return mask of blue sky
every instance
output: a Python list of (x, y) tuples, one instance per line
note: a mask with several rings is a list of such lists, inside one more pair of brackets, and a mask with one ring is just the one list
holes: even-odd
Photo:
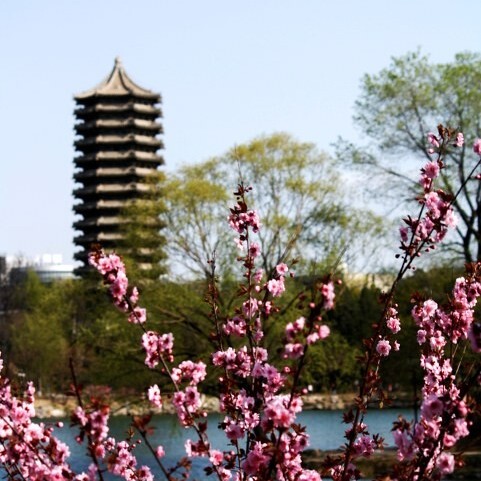
[(481, 2), (474, 0), (449, 1), (323, 0), (245, 0), (241, 1), (187, 0), (112, 0), (52, 1), (2, 0), (0, 4), (0, 57), (2, 62), (0, 80), (0, 254), (33, 256), (43, 253), (60, 253), (70, 262), (74, 251), (72, 222), (73, 158), (73, 95), (96, 85), (111, 71), (115, 56), (120, 56), (128, 73), (139, 85), (161, 93), (163, 97), (166, 169), (171, 172), (184, 163), (199, 162), (260, 134), (282, 130), (294, 134), (299, 140), (315, 142), (320, 149), (328, 150), (338, 136), (359, 140), (351, 120), (353, 104), (359, 93), (360, 79), (364, 73), (375, 73), (390, 64), (390, 58), (420, 48), (436, 62), (449, 62), (457, 52), (480, 49)]

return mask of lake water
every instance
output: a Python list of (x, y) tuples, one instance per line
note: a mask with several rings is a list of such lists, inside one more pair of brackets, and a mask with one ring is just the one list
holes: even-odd
[[(347, 425), (342, 424), (342, 411), (303, 411), (297, 418), (298, 423), (307, 427), (307, 431), (310, 436), (310, 449), (335, 449), (341, 446), (345, 440), (343, 436)], [(151, 424), (156, 428), (150, 439), (155, 448), (160, 444), (164, 447), (166, 455), (163, 461), (166, 466), (172, 466), (185, 454), (184, 443), (189, 438), (197, 440), (194, 431), (182, 428), (178, 425), (176, 415), (161, 415), (154, 417)], [(387, 445), (392, 446), (393, 440), (391, 432), (392, 423), (400, 413), (410, 421), (413, 416), (412, 410), (400, 409), (369, 410), (366, 419), (371, 434), (379, 433), (386, 441)], [(71, 464), (76, 471), (87, 468), (91, 461), (85, 454), (85, 445), (78, 445), (74, 439), (77, 430), (69, 428), (69, 421), (65, 420), (65, 426), (61, 429), (56, 429), (57, 436), (69, 444), (71, 451)], [(223, 432), (217, 428), (219, 422), (224, 417), (218, 414), (210, 414), (208, 418), (208, 430), (211, 447), (218, 449), (228, 449)], [(118, 440), (124, 439), (130, 423), (130, 418), (125, 416), (111, 417), (110, 428), (110, 434)], [(147, 464), (156, 472), (153, 466), (152, 457), (145, 446), (139, 445), (135, 451), (140, 464)], [(192, 479), (202, 479), (206, 477), (202, 470), (205, 460), (195, 459), (193, 464)]]

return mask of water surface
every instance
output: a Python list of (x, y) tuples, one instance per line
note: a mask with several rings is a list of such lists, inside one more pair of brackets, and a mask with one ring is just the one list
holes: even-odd
[[(342, 411), (303, 411), (297, 418), (298, 423), (307, 427), (307, 431), (310, 436), (310, 448), (326, 450), (339, 448), (345, 440), (343, 436), (347, 425), (342, 423)], [(160, 444), (164, 447), (166, 454), (164, 460), (165, 466), (174, 466), (178, 459), (186, 455), (184, 445), (187, 439), (197, 440), (195, 432), (191, 429), (185, 429), (179, 426), (176, 415), (165, 415), (154, 416), (151, 423), (156, 428), (150, 439), (155, 448)], [(366, 419), (371, 434), (379, 434), (384, 437), (388, 446), (393, 446), (393, 439), (390, 430), (393, 422), (400, 413), (409, 420), (413, 417), (412, 411), (405, 409), (369, 410)], [(79, 445), (75, 440), (75, 435), (79, 432), (74, 428), (69, 428), (69, 420), (64, 420), (65, 424), (63, 428), (56, 431), (58, 437), (69, 444), (71, 451), (71, 464), (75, 471), (85, 470), (91, 462), (85, 453), (85, 445)], [(223, 419), (223, 415), (211, 413), (208, 417), (208, 433), (212, 447), (221, 450), (229, 448), (223, 433), (218, 427), (219, 422)], [(110, 424), (110, 435), (119, 440), (124, 439), (131, 422), (130, 418), (126, 416), (111, 417)], [(148, 465), (156, 472), (158, 471), (146, 446), (141, 444), (135, 450), (139, 463)], [(192, 479), (199, 479), (205, 478), (202, 467), (206, 464), (204, 459), (195, 459), (193, 465)]]

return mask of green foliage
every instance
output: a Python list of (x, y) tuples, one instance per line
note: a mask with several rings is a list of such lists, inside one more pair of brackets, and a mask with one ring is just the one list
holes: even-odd
[(117, 250), (122, 254), (132, 280), (137, 284), (142, 284), (146, 281), (158, 279), (161, 274), (165, 273), (165, 267), (163, 263), (165, 259), (165, 237), (161, 234), (164, 224), (160, 218), (165, 211), (164, 190), (165, 174), (159, 171), (143, 179), (145, 191), (142, 196), (129, 202), (122, 213), (123, 221), (121, 225), (121, 231), (124, 237)]
[[(79, 378), (85, 384), (97, 384), (108, 385), (115, 389), (130, 388), (139, 391), (143, 391), (154, 382), (162, 385), (163, 379), (146, 368), (144, 363), (145, 355), (140, 345), (142, 331), (139, 326), (127, 323), (125, 313), (115, 310), (99, 282), (92, 286), (83, 281), (84, 299), (91, 299), (88, 309), (78, 328), (78, 359)], [(142, 306), (147, 308), (148, 316), (148, 329), (163, 332), (173, 332), (177, 347), (176, 356), (179, 361), (188, 358), (209, 362), (211, 325), (208, 319), (209, 308), (203, 299), (205, 292), (203, 281), (181, 284), (160, 280), (146, 283), (141, 290)]]
[(69, 359), (75, 325), (75, 299), (76, 287), (74, 282), (66, 281), (45, 285), (41, 284), (38, 277), (31, 271), (23, 284), (17, 288), (18, 298), (26, 301), (25, 308), (10, 327), (10, 332), (12, 347), (11, 356), (9, 360), (17, 372), (25, 373), (27, 378), (33, 380), (39, 388), (47, 391), (64, 389), (69, 378)]
[[(366, 74), (362, 80), (360, 96), (355, 105), (356, 113), (354, 120), (371, 143), (367, 148), (358, 147), (341, 140), (338, 144), (338, 155), (344, 162), (349, 159), (356, 165), (364, 167), (369, 179), (368, 185), (372, 194), (393, 194), (397, 205), (400, 198), (412, 198), (412, 192), (418, 192), (417, 178), (413, 178), (411, 173), (422, 167), (422, 162), (430, 157), (426, 136), (429, 131), (435, 131), (438, 124), (452, 127), (466, 133), (466, 144), (461, 148), (454, 148), (449, 152), (446, 163), (447, 168), (442, 171), (439, 187), (449, 194), (454, 194), (468, 177), (478, 159), (471, 148), (474, 139), (481, 136), (481, 92), (479, 88), (481, 81), (481, 54), (467, 52), (457, 54), (452, 62), (444, 64), (433, 63), (418, 51), (392, 59), (391, 65), (374, 75)], [(449, 253), (468, 262), (481, 258), (481, 183), (469, 181), (453, 204), (460, 219), (457, 238), (444, 244)], [(417, 157), (421, 160), (413, 169), (412, 160)]]
[[(73, 358), (79, 379), (85, 385), (95, 384), (108, 385), (118, 391), (126, 388), (141, 391), (154, 382), (164, 387), (162, 378), (156, 377), (144, 366), (144, 354), (139, 344), (142, 332), (139, 328), (126, 322), (125, 315), (113, 308), (99, 281), (88, 280), (64, 281), (47, 285), (41, 284), (35, 274), (30, 273), (24, 283), (17, 288), (17, 300), (30, 299), (10, 324), (12, 351), (10, 362), (14, 373), (23, 372), (45, 391), (63, 391), (70, 381), (68, 369), (69, 357)], [(369, 336), (371, 325), (379, 320), (381, 307), (378, 302), (379, 290), (368, 280), (357, 284), (347, 280), (340, 289), (335, 309), (324, 320), (331, 328), (331, 337), (309, 348), (307, 365), (301, 380), (303, 385), (313, 384), (315, 391), (350, 391), (359, 373), (356, 358), (361, 353), (362, 339)], [(173, 332), (176, 340), (178, 361), (189, 358), (209, 363), (213, 346), (211, 335), (213, 328), (209, 305), (205, 302), (206, 288), (205, 280), (182, 282), (158, 281), (147, 283), (141, 291), (142, 303), (149, 311), (149, 329)], [(398, 299), (402, 321), (402, 329), (398, 336), (402, 351), (392, 353), (382, 366), (385, 379), (396, 379), (396, 388), (409, 392), (421, 384), (418, 347), (415, 334), (416, 330), (410, 315), (412, 293), (417, 292), (442, 303), (462, 269), (449, 265), (427, 270), (417, 270), (399, 285)], [(285, 324), (304, 314), (299, 308), (298, 293), (308, 290), (314, 278), (302, 277), (287, 280), (287, 294), (278, 300), (279, 313), (272, 322), (267, 324), (265, 344), (274, 360), (282, 350), (282, 340)], [(225, 282), (221, 287), (222, 312), (232, 313), (237, 294), (237, 282)], [(214, 393), (217, 386), (213, 371), (203, 385), (203, 391)]]
[(358, 253), (368, 234), (380, 235), (382, 223), (369, 212), (361, 212), (352, 207), (344, 187), (344, 182), (331, 158), (317, 150), (313, 144), (300, 142), (284, 132), (261, 137), (235, 147), (222, 156), (213, 158), (202, 164), (185, 167), (167, 183), (166, 193), (167, 206), (166, 219), (170, 259), (197, 275), (211, 276), (207, 262), (216, 251), (217, 271), (223, 278), (235, 275), (233, 267), (236, 254), (233, 240), (226, 223), (226, 213), (231, 202), (231, 194), (242, 178), (244, 184), (254, 186), (249, 196), (250, 207), (258, 211), (262, 222), (262, 228), (259, 234), (263, 269), (268, 273), (287, 255), (298, 260), (305, 274), (312, 262), (331, 268), (341, 256), (346, 263)]
[(316, 344), (309, 349), (308, 356), (308, 362), (305, 370), (302, 376), (302, 380), (305, 385), (312, 385), (314, 392), (339, 391), (353, 391), (356, 381), (360, 379), (359, 365), (357, 358), (361, 353), (360, 349), (348, 341), (337, 332), (331, 332), (331, 335), (325, 340)]
[(329, 313), (329, 319), (332, 323), (334, 330), (340, 334), (350, 343), (357, 348), (361, 348), (362, 339), (370, 337), (372, 324), (378, 321), (380, 314), (380, 305), (378, 301), (380, 290), (373, 285), (364, 285), (360, 287), (347, 282), (341, 289), (336, 301), (336, 309)]
[[(147, 307), (149, 329), (173, 332), (178, 348), (177, 359), (191, 358), (209, 363), (212, 350), (212, 324), (209, 305), (204, 301), (213, 266), (207, 262), (215, 253), (220, 307), (224, 315), (232, 315), (238, 292), (239, 273), (235, 260), (238, 252), (226, 220), (229, 205), (233, 203), (232, 193), (241, 177), (254, 187), (251, 207), (259, 210), (263, 226), (259, 239), (263, 251), (262, 266), (268, 273), (289, 254), (290, 259), (297, 258), (296, 272), (312, 275), (335, 268), (348, 247), (353, 253), (360, 245), (359, 240), (378, 229), (376, 219), (353, 209), (346, 198), (341, 177), (331, 159), (316, 149), (313, 144), (299, 142), (286, 134), (281, 133), (259, 138), (199, 165), (187, 166), (165, 181), (160, 174), (149, 179), (145, 197), (132, 203), (124, 210), (122, 228), (126, 241), (120, 246), (131, 281), (141, 287), (142, 306)], [(35, 378), (42, 380), (61, 366), (66, 367), (68, 355), (74, 358), (78, 377), (85, 384), (107, 384), (115, 388), (131, 387), (140, 390), (152, 383), (152, 376), (144, 366), (144, 356), (139, 344), (141, 329), (127, 323), (123, 314), (113, 310), (97, 279), (87, 277), (67, 288), (66, 284), (43, 286), (34, 278), (23, 286), (25, 312), (15, 331), (15, 362), (26, 371), (33, 355), (40, 355), (33, 347), (27, 352), (22, 351), (21, 345), (35, 346), (36, 339), (42, 339), (42, 344), (58, 347), (57, 366), (53, 365), (54, 357), (47, 354), (36, 365)], [(279, 319), (266, 327), (266, 344), (272, 352), (280, 351), (284, 325), (303, 313), (295, 309), (297, 294), (306, 286), (294, 279), (286, 297), (279, 304)], [(173, 265), (180, 264), (193, 274), (190, 278), (172, 282), (158, 278), (163, 269), (164, 247), (163, 235), (167, 236), (169, 261)], [(314, 350), (319, 365), (333, 359), (334, 353)], [(204, 383), (204, 389), (216, 390), (213, 378)], [(153, 269), (139, 269), (147, 259)], [(64, 380), (69, 375), (63, 371), (55, 379)], [(336, 367), (346, 377), (346, 366)], [(52, 329), (44, 329), (50, 318)]]
[[(210, 363), (213, 327), (209, 305), (205, 301), (207, 282), (212, 276), (212, 264), (207, 263), (215, 252), (219, 293), (219, 305), (224, 316), (233, 315), (238, 294), (239, 272), (235, 269), (237, 252), (232, 233), (226, 224), (227, 207), (233, 203), (231, 193), (240, 177), (253, 186), (251, 207), (259, 210), (263, 227), (259, 237), (264, 257), (260, 260), (267, 273), (280, 261), (297, 258), (295, 279), (288, 279), (287, 294), (278, 300), (279, 315), (267, 322), (265, 343), (270, 353), (281, 353), (284, 326), (304, 313), (298, 307), (300, 291), (308, 291), (317, 273), (333, 271), (348, 257), (344, 250), (357, 254), (365, 241), (372, 241), (381, 231), (377, 218), (353, 208), (344, 187), (344, 181), (332, 159), (316, 150), (312, 144), (299, 142), (285, 133), (258, 138), (199, 165), (187, 166), (164, 182), (160, 176), (152, 179), (151, 196), (131, 204), (125, 211), (124, 231), (126, 235), (124, 250), (130, 279), (141, 286), (141, 305), (147, 308), (149, 329), (173, 332), (176, 340), (177, 360), (189, 358)], [(123, 313), (115, 311), (97, 278), (43, 285), (34, 275), (30, 275), (15, 295), (21, 314), (11, 325), (13, 348), (12, 364), (47, 389), (59, 389), (68, 384), (68, 357), (74, 358), (79, 379), (85, 384), (107, 384), (115, 389), (130, 388), (142, 391), (153, 382), (163, 383), (144, 367), (144, 355), (139, 343), (142, 333), (138, 326), (128, 324)], [(357, 359), (363, 338), (369, 336), (371, 324), (379, 321), (378, 289), (369, 281), (358, 283), (346, 281), (338, 296), (336, 309), (323, 320), (331, 326), (331, 337), (311, 348), (302, 381), (303, 385), (312, 384), (316, 390), (351, 390), (359, 373)], [(403, 388), (410, 388), (412, 381), (411, 367), (416, 372), (418, 359), (413, 326), (408, 309), (403, 314), (403, 329), (401, 333), (402, 354), (392, 353), (386, 364), (387, 378), (395, 376)], [(400, 287), (400, 306), (409, 306), (411, 292), (429, 286), (440, 294), (455, 276), (448, 268), (430, 272), (418, 271)], [(180, 281), (168, 281), (159, 277), (160, 270), (155, 271), (148, 282), (144, 271), (134, 268), (144, 257), (141, 249), (147, 245), (151, 248), (150, 257), (161, 270), (165, 247), (172, 265), (181, 263), (193, 275)], [(203, 390), (215, 392), (216, 384), (213, 376), (203, 384)], [(152, 221), (160, 216), (166, 227), (162, 232), (169, 240), (166, 248), (159, 232), (162, 223)]]
[(13, 307), (20, 308), (26, 311), (31, 311), (37, 307), (48, 290), (46, 285), (43, 284), (33, 270), (27, 270), (26, 276), (24, 281), (14, 286), (12, 293), (13, 297), (12, 303)]
[(217, 169), (217, 163), (211, 160), (199, 165), (186, 166), (168, 180), (165, 187), (167, 208), (164, 214), (166, 221), (167, 248), (171, 265), (179, 265), (195, 276), (210, 277), (211, 271), (208, 261), (212, 258), (213, 252), (217, 253), (217, 259), (218, 267), (224, 272), (228, 272), (234, 252), (233, 243), (227, 236), (226, 221), (229, 199), (228, 190)]

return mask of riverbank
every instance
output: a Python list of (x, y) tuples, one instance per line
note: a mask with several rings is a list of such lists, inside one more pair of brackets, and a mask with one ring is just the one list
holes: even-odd
[[(307, 427), (311, 438), (311, 448), (303, 452), (303, 461), (306, 466), (315, 469), (321, 469), (323, 461), (328, 454), (334, 456), (340, 452), (332, 450), (343, 444), (345, 425), (341, 423), (341, 413), (337, 410), (325, 409), (326, 406), (335, 406), (352, 401), (353, 396), (344, 395), (335, 398), (316, 395), (308, 395), (306, 401), (307, 408), (298, 416), (298, 423)], [(179, 427), (175, 416), (158, 416), (155, 421), (156, 428), (153, 432), (152, 443), (163, 445), (175, 461), (185, 454), (184, 445), (189, 433)], [(147, 402), (130, 404), (125, 400), (113, 402), (113, 416), (108, 425), (114, 438), (124, 436), (131, 421), (128, 415), (145, 413), (151, 408)], [(399, 414), (409, 417), (413, 412), (409, 409), (374, 409), (368, 413), (368, 423), (373, 432), (379, 433), (386, 441), (388, 446), (392, 448), (393, 442), (391, 431), (392, 422)], [(453, 479), (468, 481), (475, 481), (481, 478), (481, 455), (478, 451), (481, 444), (478, 439), (471, 439), (469, 443), (465, 443), (460, 447), (466, 451), (466, 467), (459, 471)], [(390, 448), (376, 454), (367, 459), (360, 459), (358, 464), (365, 476), (372, 479), (374, 473), (381, 474), (388, 471), (395, 460), (395, 452)], [(37, 406), (37, 415), (49, 414), (53, 423), (55, 417), (67, 417), (70, 409), (75, 408), (74, 398), (70, 398), (66, 404), (61, 404), (66, 400), (56, 396), (54, 400), (39, 399)], [(204, 397), (204, 406), (213, 412), (209, 416), (209, 438), (215, 446), (221, 446), (226, 442), (224, 433), (216, 427), (222, 419), (222, 414), (215, 414), (218, 409), (218, 401), (214, 398)], [(71, 436), (71, 442), (75, 444), (73, 431), (69, 429), (67, 421), (64, 436)], [(166, 402), (166, 408), (156, 413), (172, 412), (172, 406)], [(324, 409), (318, 409), (322, 405)]]
[[(376, 452), (368, 458), (359, 458), (356, 463), (364, 478), (373, 478), (380, 475), (382, 479), (390, 479), (386, 476), (396, 460), (396, 451), (393, 449), (385, 449), (384, 451)], [(464, 462), (464, 466), (456, 468), (454, 472), (445, 479), (456, 480), (472, 481), (481, 479), (481, 452), (477, 451), (464, 452), (462, 458)], [(320, 470), (322, 466), (322, 462), (329, 456), (333, 457), (339, 455), (339, 451), (305, 450), (302, 456), (303, 464), (306, 468)]]
[[(170, 414), (176, 411), (168, 399), (165, 400), (162, 409), (155, 409), (147, 400), (138, 398), (126, 399), (119, 399), (113, 398), (110, 403), (112, 415), (140, 415), (150, 412), (157, 414), (165, 413)], [(76, 406), (75, 399), (61, 395), (54, 395), (49, 397), (37, 398), (35, 403), (36, 415), (41, 418), (55, 418), (68, 417), (70, 413)], [(305, 410), (342, 410), (353, 403), (354, 394), (310, 394), (303, 397)], [(220, 412), (218, 398), (211, 396), (201, 395), (203, 409), (210, 413)]]
[[(139, 399), (138, 397), (124, 398), (117, 398), (113, 396), (110, 403), (112, 415), (141, 415), (150, 412), (155, 414), (166, 413), (170, 414), (176, 412), (167, 398), (162, 409), (156, 409), (145, 399)], [(304, 406), (304, 410), (345, 410), (354, 404), (355, 393), (334, 393), (326, 394), (312, 393), (303, 396)], [(58, 394), (45, 397), (38, 397), (35, 402), (36, 416), (42, 418), (57, 418), (68, 417), (70, 413), (76, 406), (76, 402), (74, 398), (63, 395)], [(202, 395), (202, 406), (208, 412), (219, 412), (219, 402), (218, 398), (212, 396)], [(401, 393), (393, 397), (392, 407), (399, 408), (408, 408), (412, 406), (412, 400), (406, 395)], [(379, 407), (374, 402), (373, 406)]]

